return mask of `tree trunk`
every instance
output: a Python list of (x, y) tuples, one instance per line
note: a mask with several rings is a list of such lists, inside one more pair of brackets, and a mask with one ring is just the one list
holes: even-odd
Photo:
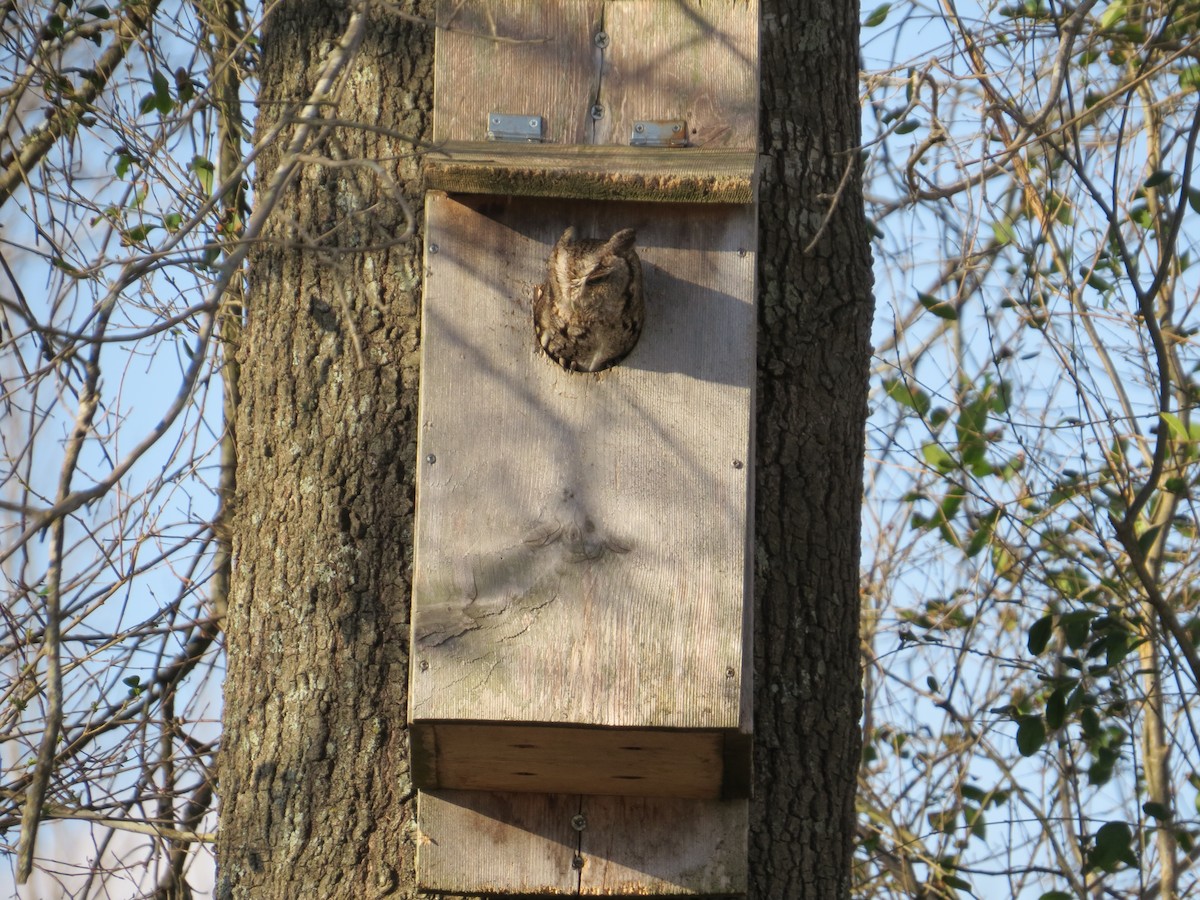
[(849, 896), (854, 818), (853, 798), (860, 755), (859, 542), (870, 328), (872, 313), (870, 249), (863, 210), (859, 160), (858, 4), (818, 0), (763, 0), (761, 149), (766, 158), (760, 189), (760, 232), (756, 503), (755, 799), (751, 819), (751, 896), (758, 898), (835, 898)]
[[(380, 165), (420, 213), (418, 166), (410, 145), (363, 129), (336, 128), (313, 150), (334, 162), (302, 164), (275, 214), (275, 225), (251, 259), (237, 434), (239, 494), (233, 519), (234, 573), (226, 628), (228, 655), (221, 770), (218, 898), (363, 898), (385, 895), (413, 882), (413, 807), (405, 723), (418, 366), (421, 243), (418, 238), (380, 250), (359, 249), (384, 244), (406, 227), (398, 200), (378, 171), (354, 161)], [(324, 115), (423, 137), (429, 128), (433, 29), (381, 12), (366, 30), (344, 86)], [(316, 0), (291, 0), (272, 11), (263, 40), (258, 135), (264, 135), (284, 113), (293, 114), (313, 89), (318, 69), (333, 50), (349, 17), (344, 5)], [(279, 140), (259, 158), (255, 203), (279, 160)]]
[[(370, 160), (391, 173), (420, 216), (418, 166), (407, 145), (374, 132), (336, 127), (318, 150), (337, 164), (306, 162), (280, 202), (275, 226), (251, 260), (238, 419), (238, 492), (231, 522), (235, 562), (227, 624), (228, 665), (221, 767), (218, 898), (354, 898), (413, 893), (413, 802), (405, 726), (420, 299), (420, 241), (364, 252), (403, 230), (405, 219), (375, 170), (349, 161)], [(848, 895), (860, 700), (857, 635), (858, 530), (870, 308), (870, 266), (858, 175), (857, 12), (855, 5), (766, 1), (763, 37), (763, 150), (769, 155), (761, 191), (761, 318), (757, 496), (756, 779), (751, 852), (751, 896), (832, 898)], [(347, 83), (326, 115), (421, 137), (427, 133), (431, 96), (432, 29), (382, 14), (367, 31)], [(340, 4), (291, 0), (274, 9), (263, 41), (259, 135), (311, 92), (318, 68), (336, 46), (348, 14)], [(280, 158), (276, 147), (258, 158), (259, 192)], [(838, 194), (846, 165), (852, 176)]]

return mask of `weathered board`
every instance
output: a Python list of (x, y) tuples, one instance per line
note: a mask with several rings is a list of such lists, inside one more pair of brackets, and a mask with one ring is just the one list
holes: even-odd
[(420, 793), (417, 869), (422, 890), (481, 894), (500, 893), (610, 895), (725, 895), (745, 892), (748, 815), (747, 801), (703, 802), (677, 800), (445, 791)]
[[(428, 194), (426, 207), (427, 247), (424, 316), (410, 720), (414, 723), (477, 722), (749, 731), (745, 700), (748, 489), (755, 335), (753, 208), (551, 202)], [(620, 366), (595, 376), (565, 372), (541, 353), (533, 333), (529, 306), (552, 243), (569, 223), (588, 236), (636, 226), (645, 276), (648, 318), (638, 346)]]
[(435, 68), (435, 141), (483, 141), (489, 112), (545, 116), (545, 141), (558, 144), (629, 144), (636, 120), (685, 119), (693, 146), (753, 149), (757, 146), (758, 80), (758, 3), (743, 0), (647, 2), (624, 0), (562, 0), (552, 3), (523, 0), (442, 0), (438, 15), (439, 34)]
[[(418, 879), (426, 890), (478, 894), (732, 894), (745, 892), (748, 803), (748, 795), (750, 768), (750, 574), (756, 214), (754, 192), (758, 127), (758, 0), (440, 0), (435, 61), (434, 147), (427, 148), (426, 259), (409, 717), (419, 806)], [(634, 226), (644, 270), (647, 317), (640, 343), (618, 367), (595, 376), (564, 372), (541, 352), (533, 333), (531, 302), (552, 245), (568, 224), (590, 238)], [(543, 118), (542, 144), (484, 143), (492, 113)], [(689, 147), (666, 150), (629, 147), (636, 121), (685, 121)]]
[(538, 791), (709, 799), (747, 795), (750, 745), (748, 734), (714, 731), (562, 728), (550, 726), (428, 722), (415, 724), (412, 730), (414, 781), (429, 786), (447, 785), (474, 790), (514, 790), (535, 786)]
[(549, 145), (493, 142), (445, 142), (428, 153), (425, 170), (427, 187), (452, 192), (570, 198), (600, 201), (623, 200), (658, 202), (748, 204), (755, 198), (757, 156), (753, 151), (644, 148), (580, 145)]

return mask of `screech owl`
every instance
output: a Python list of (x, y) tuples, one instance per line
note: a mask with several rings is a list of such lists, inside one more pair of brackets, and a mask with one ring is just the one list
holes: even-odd
[(568, 227), (556, 243), (549, 257), (546, 281), (535, 290), (533, 309), (535, 332), (540, 345), (550, 357), (565, 369), (584, 372), (598, 372), (617, 364), (632, 350), (640, 337), (644, 320), (643, 280), (640, 260), (634, 248), (636, 232), (629, 228), (618, 231), (607, 240), (575, 239), (574, 227)]

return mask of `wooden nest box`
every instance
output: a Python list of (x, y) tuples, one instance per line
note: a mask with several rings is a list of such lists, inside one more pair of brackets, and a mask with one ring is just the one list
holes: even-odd
[[(742, 891), (751, 742), (751, 512), (756, 259), (757, 3), (644, 0), (446, 0), (439, 11), (435, 73), (434, 147), (427, 156), (426, 242), (409, 716), (414, 780), (420, 791), (418, 873), (425, 889), (470, 892), (692, 893)], [(619, 365), (595, 374), (567, 371), (544, 352), (535, 336), (531, 307), (556, 241), (568, 225), (586, 239), (634, 228), (644, 285), (645, 318), (637, 344)], [(454, 862), (471, 839), (470, 866)]]

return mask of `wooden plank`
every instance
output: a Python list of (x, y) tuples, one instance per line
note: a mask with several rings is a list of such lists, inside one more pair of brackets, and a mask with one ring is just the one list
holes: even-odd
[[(685, 119), (694, 146), (753, 150), (757, 145), (758, 61), (758, 0), (642, 2), (581, 0), (533, 3), (526, 0), (441, 0), (435, 60), (434, 141), (479, 141), (485, 138), (487, 115), (492, 112), (545, 116), (545, 140), (559, 144), (629, 144), (636, 120)], [(605, 36), (597, 47), (596, 36), (603, 30)]]
[(559, 0), (555, 2), (532, 2), (528, 0), (440, 0), (434, 74), (435, 102), (433, 141), (485, 139), (488, 113), (543, 115), (546, 120), (545, 140), (561, 144), (592, 143), (593, 123), (590, 113), (598, 88), (601, 51), (592, 42), (601, 20), (602, 0)]
[(418, 793), (417, 876), (421, 891), (479, 894), (553, 894), (576, 893), (580, 875), (574, 863), (580, 835), (572, 826), (572, 818), (579, 813), (579, 798), (571, 795), (507, 794), (459, 791), (423, 792)]
[(560, 792), (615, 795), (718, 799), (735, 789), (745, 792), (747, 784), (736, 784), (726, 791), (725, 738), (720, 731), (612, 730), (492, 724), (418, 723), (412, 729), (414, 781), (427, 788), (450, 787), (473, 790)]
[(757, 0), (715, 2), (698, 0), (672, 0), (668, 2), (606, 2), (603, 27), (610, 40), (603, 57), (599, 99), (607, 114), (597, 122), (594, 143), (628, 144), (636, 120), (683, 119), (688, 123), (690, 142), (697, 146), (753, 149), (757, 146), (759, 13)]
[(431, 151), (426, 158), (426, 186), (443, 191), (601, 200), (746, 204), (754, 200), (756, 153), (744, 151), (638, 148), (602, 146), (514, 144), (493, 142), (448, 142)]
[[(413, 621), (411, 721), (479, 721), (637, 728), (748, 730), (748, 629), (744, 629), (754, 341), (754, 207), (591, 204), (506, 198), (458, 198), (429, 193), (426, 208), (427, 241)], [(533, 335), (529, 305), (554, 240), (571, 223), (586, 237), (635, 226), (645, 274), (647, 321), (641, 340), (623, 364), (598, 376), (567, 373), (541, 354)]]
[(582, 810), (588, 826), (581, 834), (582, 869), (580, 895), (715, 895), (743, 895), (747, 889), (748, 801), (703, 802), (649, 798), (585, 797)]
[(417, 869), (421, 890), (465, 894), (517, 893), (527, 895), (571, 894), (694, 895), (734, 895), (746, 892), (748, 801), (691, 801), (534, 794), (504, 794), (458, 791), (419, 793)]

